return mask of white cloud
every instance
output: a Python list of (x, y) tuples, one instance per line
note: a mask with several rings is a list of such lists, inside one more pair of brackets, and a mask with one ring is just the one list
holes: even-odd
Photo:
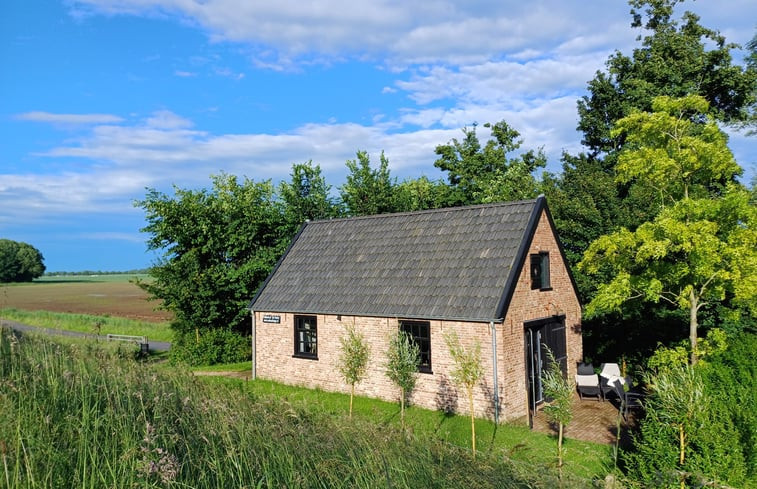
[(108, 114), (65, 114), (40, 111), (32, 111), (16, 115), (17, 119), (35, 122), (41, 122), (62, 125), (85, 125), (122, 122), (123, 118), (117, 116)]
[[(606, 49), (618, 45), (617, 38), (627, 36), (628, 21), (623, 30), (607, 29), (611, 19), (627, 12), (625, 5), (596, 0), (587, 2), (552, 0), (531, 3), (509, 0), (498, 2), (436, 1), (416, 2), (329, 0), (304, 3), (298, 0), (280, 0), (276, 2), (240, 2), (236, 0), (77, 0), (71, 9), (78, 14), (138, 15), (180, 19), (203, 28), (212, 41), (235, 42), (249, 47), (256, 53), (252, 57), (258, 67), (267, 65), (274, 69), (299, 64), (314, 56), (325, 62), (346, 57), (359, 58), (367, 55), (397, 65), (440, 62), (454, 64), (480, 63), (497, 56), (527, 52), (542, 53), (554, 50), (565, 37), (581, 36), (592, 39), (591, 49)], [(579, 45), (574, 47), (580, 54), (587, 47)]]

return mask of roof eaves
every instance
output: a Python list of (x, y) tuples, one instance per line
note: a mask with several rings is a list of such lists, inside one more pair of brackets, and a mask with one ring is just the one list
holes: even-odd
[(546, 207), (546, 198), (542, 193), (536, 199), (522, 238), (517, 252), (514, 258), (513, 263), (504, 288), (502, 296), (495, 312), (495, 316), (503, 319), (508, 309), (514, 293), (515, 287), (533, 239), (542, 210)]

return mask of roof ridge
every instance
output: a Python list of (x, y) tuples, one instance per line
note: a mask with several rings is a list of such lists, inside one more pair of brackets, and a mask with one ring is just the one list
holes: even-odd
[(477, 209), (503, 207), (519, 205), (530, 203), (536, 203), (539, 198), (543, 198), (543, 194), (535, 198), (513, 201), (490, 203), (461, 206), (447, 207), (414, 211), (394, 212), (390, 213), (376, 214), (358, 216), (322, 219), (307, 221), (308, 225), (322, 223), (356, 220), (371, 219), (426, 214), (443, 212), (458, 211)]

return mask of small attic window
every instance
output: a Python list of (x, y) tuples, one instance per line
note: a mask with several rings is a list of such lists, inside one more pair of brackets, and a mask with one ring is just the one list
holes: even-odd
[(539, 254), (530, 254), (530, 265), (531, 289), (550, 290), (551, 288), (550, 279), (549, 252), (540, 252)]

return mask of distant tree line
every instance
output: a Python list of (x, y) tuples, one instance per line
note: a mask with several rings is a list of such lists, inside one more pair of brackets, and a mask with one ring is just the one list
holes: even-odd
[(31, 245), (27, 243), (4, 239), (0, 239), (0, 283), (17, 282), (29, 282), (36, 278), (41, 277), (45, 270), (44, 258), (40, 251)]
[(107, 275), (142, 275), (147, 274), (151, 271), (148, 267), (141, 269), (135, 269), (123, 271), (105, 271), (99, 270), (65, 271), (45, 272), (43, 276), (84, 276)]

